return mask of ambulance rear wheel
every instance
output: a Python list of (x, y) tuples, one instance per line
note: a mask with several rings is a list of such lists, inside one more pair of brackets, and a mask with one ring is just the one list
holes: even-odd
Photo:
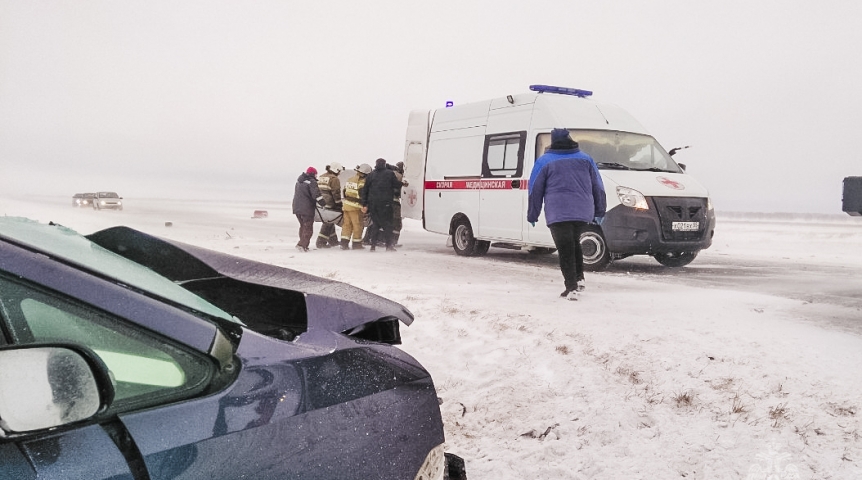
[(602, 271), (606, 269), (611, 261), (611, 256), (601, 230), (600, 227), (593, 225), (587, 225), (580, 236), (580, 242), (583, 255), (584, 269), (588, 271)]
[(466, 256), (480, 256), (486, 254), (490, 246), (490, 242), (477, 240), (475, 239), (470, 222), (467, 218), (461, 218), (455, 221), (453, 232), (453, 247), (457, 255)]

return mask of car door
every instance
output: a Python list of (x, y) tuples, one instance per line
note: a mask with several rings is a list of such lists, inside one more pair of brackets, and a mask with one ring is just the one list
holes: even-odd
[[(0, 463), (0, 472), (9, 469), (17, 474), (1, 478), (51, 478), (126, 479), (147, 478), (144, 462), (134, 440), (120, 419), (122, 413), (155, 408), (201, 394), (214, 378), (215, 364), (201, 353), (115, 315), (18, 276), (0, 272), (0, 315), (4, 342), (11, 344), (73, 343), (88, 347), (106, 364), (114, 382), (114, 399), (107, 411), (88, 422), (14, 436), (18, 453), (6, 446), (0, 453), (10, 458)], [(122, 302), (123, 298), (113, 298), (114, 302)]]
[(479, 219), (477, 232), (479, 237), (517, 241), (522, 239), (523, 224), (525, 220), (526, 182), (523, 178), (524, 155), (526, 131), (486, 135), (485, 143), (480, 191)]

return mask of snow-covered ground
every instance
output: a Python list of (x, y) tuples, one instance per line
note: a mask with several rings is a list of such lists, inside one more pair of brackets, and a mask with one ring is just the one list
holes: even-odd
[[(587, 290), (577, 303), (558, 298), (563, 282), (554, 257), (494, 249), (484, 258), (461, 258), (445, 245), (445, 236), (424, 232), (416, 221), (406, 221), (399, 252), (316, 250), (303, 254), (294, 250), (298, 227), (287, 203), (192, 202), (162, 199), (129, 199), (123, 212), (71, 208), (71, 198), (0, 198), (0, 214), (57, 222), (86, 234), (109, 226), (125, 225), (158, 235), (346, 282), (403, 303), (416, 315), (416, 322), (402, 329), (403, 349), (420, 360), (433, 375), (440, 397), (449, 451), (464, 457), (472, 479), (853, 479), (862, 478), (862, 279), (862, 219), (843, 216), (719, 214), (714, 245), (684, 269), (665, 269), (649, 258), (619, 260), (607, 272), (587, 274)], [(268, 210), (269, 218), (251, 219), (253, 210)]]

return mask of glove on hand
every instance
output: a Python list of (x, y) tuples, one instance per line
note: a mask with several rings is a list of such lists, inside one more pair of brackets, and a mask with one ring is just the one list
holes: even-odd
[(334, 207), (333, 206), (333, 210), (341, 212), (343, 208), (341, 203), (336, 203)]
[(532, 225), (531, 226), (535, 227), (536, 226), (536, 222), (528, 222)]
[(597, 225), (601, 226), (604, 220), (604, 216), (599, 216), (601, 217), (596, 217), (595, 216), (594, 221)]
[(321, 199), (317, 201), (317, 202), (320, 207), (325, 207), (326, 203), (324, 199)]

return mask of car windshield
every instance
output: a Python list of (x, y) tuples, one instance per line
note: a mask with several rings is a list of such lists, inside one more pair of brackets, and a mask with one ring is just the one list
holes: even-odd
[(118, 194), (114, 192), (99, 192), (98, 196), (101, 198), (119, 198)]
[[(657, 171), (672, 173), (683, 173), (682, 169), (674, 162), (670, 156), (653, 137), (647, 135), (616, 131), (594, 130), (570, 130), (571, 137), (578, 142), (580, 149), (592, 157), (599, 169), (617, 169), (624, 170)], [(550, 144), (550, 133), (538, 134), (536, 145), (536, 157), (540, 156)]]

